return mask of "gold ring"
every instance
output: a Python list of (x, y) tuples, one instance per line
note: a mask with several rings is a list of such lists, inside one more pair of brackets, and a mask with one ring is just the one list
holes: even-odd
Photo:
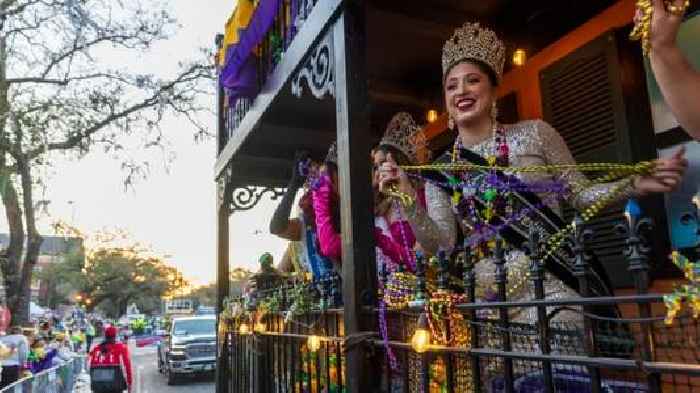
[(689, 0), (686, 0), (683, 5), (679, 6), (674, 5), (669, 2), (666, 4), (666, 8), (667, 12), (673, 15), (678, 16), (683, 16), (685, 13), (690, 4)]

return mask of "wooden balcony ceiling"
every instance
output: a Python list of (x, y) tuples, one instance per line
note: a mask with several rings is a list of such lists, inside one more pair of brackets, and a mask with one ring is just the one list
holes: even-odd
[[(441, 52), (444, 41), (450, 37), (456, 27), (468, 20), (478, 20), (494, 29), (506, 40), (509, 54), (517, 47), (524, 47), (530, 56), (558, 39), (612, 4), (614, 0), (563, 1), (559, 0), (421, 0), (373, 0), (367, 6), (367, 63), (371, 126), (378, 141), (385, 126), (393, 114), (401, 110), (410, 112), (422, 123), (428, 108), (441, 109)], [(305, 88), (303, 98), (293, 97), (288, 82), (262, 117), (255, 132), (250, 132), (232, 162), (239, 183), (285, 186), (295, 149), (310, 149), (317, 158), (322, 158), (328, 146), (335, 138), (335, 104), (332, 98), (317, 101)]]

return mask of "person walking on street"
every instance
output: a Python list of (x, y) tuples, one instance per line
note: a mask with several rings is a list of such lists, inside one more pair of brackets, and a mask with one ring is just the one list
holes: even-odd
[(0, 379), (0, 389), (1, 389), (15, 382), (20, 378), (23, 365), (24, 365), (27, 360), (29, 351), (29, 347), (27, 339), (22, 333), (21, 327), (15, 326), (9, 329), (9, 334), (0, 338), (0, 341), (12, 350), (11, 355), (7, 358), (2, 360), (2, 373)]
[(114, 326), (110, 326), (105, 329), (104, 341), (91, 350), (88, 360), (88, 365), (90, 372), (91, 384), (91, 388), (94, 393), (120, 393), (127, 389), (131, 393), (132, 379), (131, 361), (127, 345), (116, 340), (117, 330)]
[(86, 339), (86, 351), (88, 354), (91, 350), (91, 345), (96, 334), (96, 332), (95, 328), (92, 323), (89, 321), (87, 323), (85, 335)]

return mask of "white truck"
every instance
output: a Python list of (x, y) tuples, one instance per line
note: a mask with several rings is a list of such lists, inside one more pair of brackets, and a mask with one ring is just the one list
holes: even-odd
[(214, 374), (216, 367), (216, 316), (208, 315), (193, 317), (177, 317), (173, 319), (170, 328), (158, 348), (158, 368), (161, 373), (165, 374), (169, 385), (175, 384), (182, 376), (207, 373)]

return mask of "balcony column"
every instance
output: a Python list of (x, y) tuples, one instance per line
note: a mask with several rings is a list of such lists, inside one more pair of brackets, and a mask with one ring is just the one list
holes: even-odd
[(371, 174), (372, 169), (369, 156), (373, 138), (370, 131), (366, 74), (366, 42), (364, 0), (347, 0), (343, 11), (333, 27), (336, 101), (337, 130), (342, 243), (342, 283), (345, 333), (348, 338), (346, 372), (348, 393), (370, 392), (377, 380), (370, 375), (372, 368), (368, 366), (366, 345), (354, 345), (358, 333), (369, 330), (372, 324), (362, 313), (362, 305), (373, 304), (376, 292), (376, 271), (373, 233), (371, 229), (374, 225)]
[[(219, 316), (223, 310), (223, 301), (229, 294), (229, 227), (231, 188), (227, 169), (217, 181), (216, 211), (217, 216), (216, 231), (217, 235), (216, 246), (216, 273), (217, 291), (216, 304), (217, 326), (217, 356), (216, 379), (216, 393), (228, 392), (228, 382), (231, 378), (228, 359), (229, 355), (227, 336), (229, 330), (219, 324), (221, 323)], [(225, 133), (224, 98), (223, 88), (217, 82), (217, 155), (223, 148), (223, 133)], [(223, 44), (223, 35), (217, 35), (216, 40), (217, 48), (220, 49)]]

